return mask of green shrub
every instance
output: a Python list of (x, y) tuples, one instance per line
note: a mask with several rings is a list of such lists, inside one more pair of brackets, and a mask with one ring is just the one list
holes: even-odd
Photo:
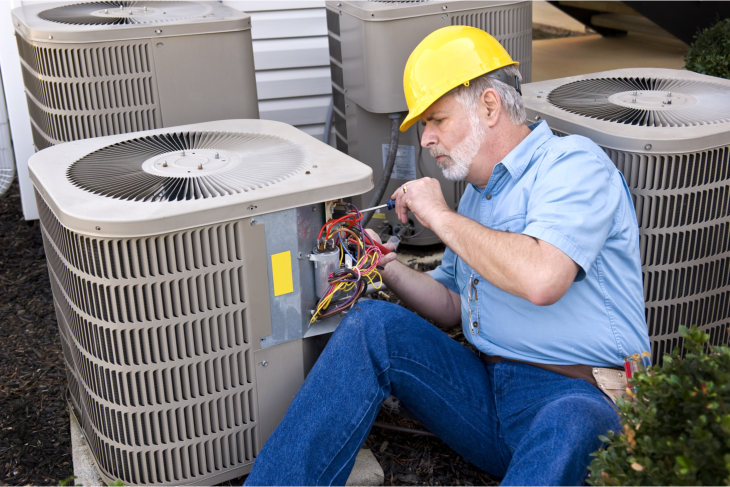
[(592, 485), (729, 485), (730, 479), (730, 350), (727, 346), (712, 347), (707, 343), (710, 336), (694, 327), (691, 331), (681, 326), (681, 332), (685, 339), (686, 355), (683, 359), (677, 347), (670, 357), (665, 356), (662, 370), (636, 374), (630, 381), (636, 392), (617, 401), (624, 430), (620, 435), (609, 431), (607, 437), (600, 437), (608, 445), (593, 455), (588, 482)]
[(730, 79), (730, 19), (719, 20), (711, 27), (705, 29), (694, 36), (696, 40), (691, 45), (688, 53), (685, 58), (685, 68), (691, 71), (727, 79)]

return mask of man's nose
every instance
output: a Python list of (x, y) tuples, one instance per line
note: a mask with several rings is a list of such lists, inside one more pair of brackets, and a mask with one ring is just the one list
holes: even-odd
[(438, 139), (431, 128), (427, 125), (425, 125), (423, 133), (421, 139), (421, 146), (425, 148), (429, 148), (429, 147), (437, 145)]

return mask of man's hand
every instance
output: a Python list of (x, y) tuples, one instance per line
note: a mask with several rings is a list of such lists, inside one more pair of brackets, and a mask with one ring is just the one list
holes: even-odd
[(395, 244), (389, 243), (383, 244), (378, 234), (374, 230), (370, 229), (365, 229), (365, 231), (369, 236), (372, 240), (382, 245), (391, 251), (388, 255), (383, 255), (380, 261), (380, 265), (383, 266), (397, 259), (397, 255), (395, 252)]
[(452, 212), (445, 200), (438, 180), (429, 177), (425, 177), (414, 181), (410, 181), (397, 189), (391, 198), (396, 200), (396, 212), (397, 216), (402, 223), (408, 223), (408, 211), (410, 210), (422, 225), (433, 230), (433, 224), (439, 217)]

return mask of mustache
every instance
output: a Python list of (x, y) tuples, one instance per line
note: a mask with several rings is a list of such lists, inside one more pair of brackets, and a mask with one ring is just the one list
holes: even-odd
[(432, 157), (445, 156), (450, 157), (450, 153), (446, 151), (435, 148), (430, 148), (430, 153)]

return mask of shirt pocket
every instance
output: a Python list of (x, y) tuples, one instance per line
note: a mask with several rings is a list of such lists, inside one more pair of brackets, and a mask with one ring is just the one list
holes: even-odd
[(500, 222), (490, 226), (493, 230), (505, 232), (516, 233), (521, 233), (525, 230), (526, 224), (526, 214), (521, 214), (517, 215), (514, 215), (500, 221)]

